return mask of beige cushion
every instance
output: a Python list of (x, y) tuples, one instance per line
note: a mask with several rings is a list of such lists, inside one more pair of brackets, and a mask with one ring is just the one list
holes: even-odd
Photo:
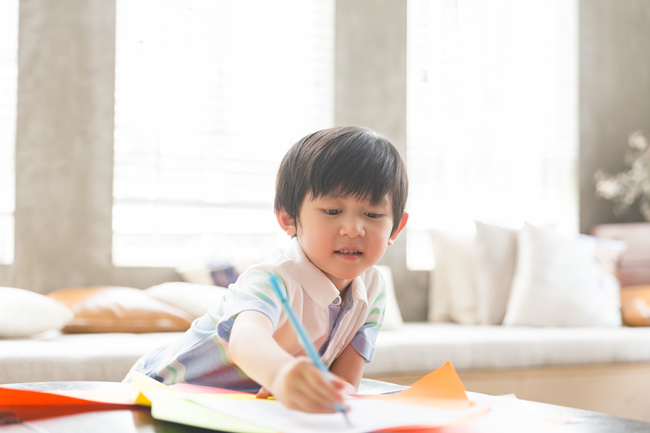
[(69, 307), (74, 313), (75, 317), (62, 331), (70, 333), (94, 333), (115, 332), (138, 333), (184, 331), (189, 328), (193, 319), (189, 314), (178, 308), (152, 298), (138, 289), (123, 287), (97, 286), (91, 287), (61, 289), (51, 293), (47, 296)]
[(449, 321), (469, 325), (478, 323), (476, 304), (475, 264), (474, 249), (474, 237), (454, 232), (434, 229), (430, 232), (433, 245), (436, 264), (429, 293), (429, 314), (428, 318), (430, 322)]
[(41, 294), (17, 288), (0, 287), (0, 338), (15, 337), (24, 337), (50, 330), (58, 330), (62, 328), (73, 319), (74, 315), (72, 311), (64, 305)]
[(625, 286), (621, 291), (621, 305), (622, 319), (624, 324), (630, 326), (650, 326), (650, 285)]
[(517, 230), (509, 229), (482, 223), (477, 221), (476, 226), (475, 248), (476, 260), (476, 298), (478, 323), (486, 325), (498, 325), (502, 323), (505, 315), (513, 277), (514, 273), (517, 254)]

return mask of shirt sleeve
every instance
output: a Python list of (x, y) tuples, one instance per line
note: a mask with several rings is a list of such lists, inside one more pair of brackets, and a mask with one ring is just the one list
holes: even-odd
[[(229, 342), (231, 330), (237, 315), (244, 311), (254, 310), (264, 314), (272, 321), (274, 331), (280, 319), (281, 307), (280, 301), (273, 291), (269, 280), (271, 273), (259, 270), (253, 270), (246, 273), (241, 277), (243, 280), (230, 288), (223, 303), (216, 307), (217, 335), (226, 342)], [(284, 282), (281, 277), (279, 280), (281, 290), (286, 290)]]
[(378, 334), (382, 327), (385, 313), (386, 297), (386, 291), (384, 290), (376, 297), (370, 309), (370, 311), (364, 323), (357, 332), (350, 343), (355, 350), (365, 359), (366, 364), (370, 363), (374, 356), (376, 340)]

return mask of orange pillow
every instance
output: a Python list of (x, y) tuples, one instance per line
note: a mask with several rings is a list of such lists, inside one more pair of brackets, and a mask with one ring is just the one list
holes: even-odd
[(623, 287), (621, 291), (621, 308), (623, 323), (629, 326), (650, 326), (650, 285), (639, 285)]
[(69, 288), (57, 290), (47, 295), (65, 305), (74, 312), (75, 318), (63, 328), (63, 332), (72, 333), (137, 333), (186, 331), (190, 326), (193, 319), (188, 313), (176, 307), (167, 304), (150, 297), (142, 291), (134, 288), (105, 286), (93, 286), (95, 287)]

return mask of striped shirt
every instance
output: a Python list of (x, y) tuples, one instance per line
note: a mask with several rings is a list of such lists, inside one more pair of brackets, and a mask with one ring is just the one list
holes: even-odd
[(374, 355), (376, 338), (383, 322), (386, 299), (385, 283), (379, 271), (372, 267), (351, 282), (342, 300), (338, 290), (322, 271), (310, 262), (294, 237), (289, 248), (276, 251), (269, 260), (249, 268), (229, 289), (221, 302), (210, 308), (207, 314), (195, 320), (190, 328), (177, 343), (158, 348), (141, 358), (132, 369), (141, 372), (166, 384), (187, 383), (220, 387), (256, 393), (261, 387), (246, 375), (230, 358), (228, 348), (231, 330), (237, 315), (243, 311), (256, 310), (268, 316), (273, 326), (273, 337), (282, 348), (295, 357), (305, 354), (280, 302), (270, 286), (269, 277), (272, 272), (278, 276), (292, 306), (321, 356), (322, 361), (329, 367), (349, 344), (369, 363)]

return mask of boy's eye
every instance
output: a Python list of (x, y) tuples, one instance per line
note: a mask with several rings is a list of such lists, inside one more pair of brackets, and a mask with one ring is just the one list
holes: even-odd
[(336, 215), (342, 212), (340, 210), (328, 209), (324, 209), (323, 211), (328, 215)]
[(380, 218), (382, 215), (383, 214), (375, 213), (365, 213), (365, 215), (372, 219)]

